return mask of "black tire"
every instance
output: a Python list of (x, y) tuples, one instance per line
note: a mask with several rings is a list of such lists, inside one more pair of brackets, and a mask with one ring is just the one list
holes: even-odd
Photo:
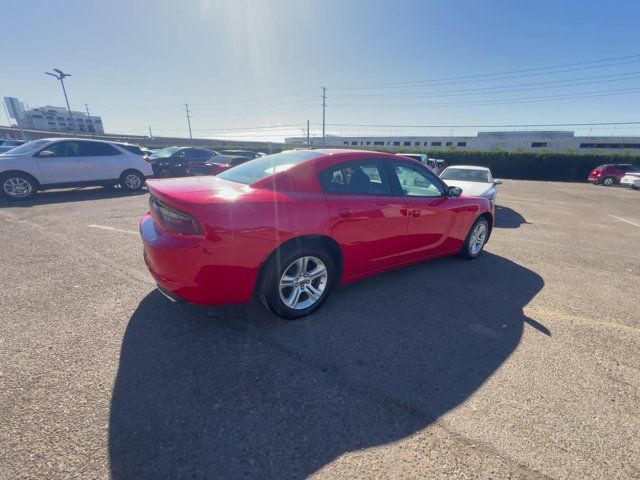
[[(259, 297), (262, 303), (274, 314), (284, 319), (293, 320), (307, 316), (319, 308), (330, 294), (336, 274), (335, 260), (327, 250), (320, 245), (310, 243), (289, 248), (285, 248), (273, 255), (265, 264), (262, 271)], [(300, 285), (296, 282), (296, 287), (292, 286), (289, 291), (293, 294), (294, 288), (298, 288), (302, 291), (299, 295), (301, 307), (293, 308), (285, 304), (281, 295), (280, 282), (285, 272), (291, 273), (295, 260), (312, 257), (323, 263), (326, 271), (326, 279), (324, 279), (324, 287), (318, 299), (308, 306), (304, 307), (305, 302), (312, 301), (312, 297), (307, 293), (304, 276)], [(306, 281), (316, 292), (321, 285), (320, 278)], [(308, 268), (316, 269), (318, 266), (311, 258), (308, 262)], [(288, 293), (286, 288), (283, 293)]]
[[(483, 251), (489, 236), (489, 225), (487, 219), (483, 217), (479, 217), (474, 223), (470, 229), (463, 245), (461, 249), (460, 256), (466, 259), (472, 260), (478, 257)], [(478, 250), (476, 250), (477, 246), (474, 241), (474, 233), (480, 224), (484, 224), (484, 236), (482, 244)]]
[(168, 178), (172, 177), (172, 174), (170, 170), (166, 168), (161, 168), (163, 169), (160, 169), (157, 176), (161, 178)]
[(605, 186), (613, 186), (616, 182), (615, 178), (610, 176), (604, 178), (601, 183)]
[(640, 187), (637, 186), (632, 184), (631, 187), (631, 189), (636, 190), (638, 190)]
[(145, 183), (145, 178), (143, 174), (136, 170), (127, 170), (121, 175), (119, 183), (122, 189), (130, 191), (136, 191), (141, 190)]
[(17, 201), (32, 199), (36, 194), (38, 190), (38, 183), (30, 175), (17, 172), (18, 173), (7, 173), (0, 176), (0, 195), (4, 200)]

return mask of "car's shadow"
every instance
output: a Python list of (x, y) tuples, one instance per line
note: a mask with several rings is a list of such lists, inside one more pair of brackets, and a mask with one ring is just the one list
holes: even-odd
[(111, 472), (115, 479), (144, 478), (304, 478), (345, 453), (399, 440), (421, 429), (469, 398), (512, 353), (520, 341), (525, 322), (531, 324), (539, 335), (551, 335), (546, 328), (523, 315), (523, 309), (545, 284), (539, 275), (504, 258), (486, 252), (474, 262), (443, 259), (378, 276), (337, 290), (319, 312), (296, 323), (277, 320), (257, 305), (204, 309), (170, 303), (156, 292), (144, 298), (126, 328), (111, 406), (109, 438)]
[(495, 218), (494, 227), (499, 228), (519, 228), (523, 224), (529, 223), (520, 213), (508, 207), (500, 205), (495, 205)]
[(5, 201), (0, 198), (0, 208), (5, 208), (16, 207), (27, 208), (39, 205), (78, 202), (141, 195), (148, 193), (146, 188), (136, 191), (131, 191), (118, 188), (86, 187), (80, 188), (45, 191), (40, 192), (33, 198), (29, 200), (15, 201)]

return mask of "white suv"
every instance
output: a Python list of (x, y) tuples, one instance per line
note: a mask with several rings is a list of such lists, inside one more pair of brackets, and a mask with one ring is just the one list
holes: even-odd
[(0, 195), (7, 199), (22, 200), (31, 198), (40, 190), (73, 186), (84, 186), (95, 185), (112, 186), (119, 183), (123, 189), (132, 190), (141, 189), (145, 182), (145, 178), (153, 174), (151, 165), (145, 161), (141, 155), (135, 153), (135, 146), (106, 141), (70, 138), (52, 138), (35, 140), (15, 148), (0, 157)]

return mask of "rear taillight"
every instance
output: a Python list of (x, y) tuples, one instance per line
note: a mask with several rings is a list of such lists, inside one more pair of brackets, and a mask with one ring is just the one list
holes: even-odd
[(604, 170), (602, 169), (594, 169), (592, 172), (592, 174), (596, 175), (600, 175), (604, 173)]
[(201, 234), (203, 230), (199, 222), (193, 217), (185, 213), (172, 208), (150, 196), (149, 200), (150, 210), (153, 218), (162, 227), (167, 230), (173, 231), (181, 234), (194, 235)]

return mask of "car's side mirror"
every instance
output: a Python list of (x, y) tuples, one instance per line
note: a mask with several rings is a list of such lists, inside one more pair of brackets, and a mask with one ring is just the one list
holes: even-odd
[(503, 180), (501, 179), (494, 179), (494, 183), (495, 185), (499, 185), (503, 183)]
[(53, 152), (49, 150), (43, 150), (39, 152), (38, 156), (43, 157), (49, 157), (54, 156), (54, 152)]
[(447, 196), (451, 198), (459, 197), (462, 193), (462, 189), (460, 187), (450, 186), (449, 186), (447, 190)]

